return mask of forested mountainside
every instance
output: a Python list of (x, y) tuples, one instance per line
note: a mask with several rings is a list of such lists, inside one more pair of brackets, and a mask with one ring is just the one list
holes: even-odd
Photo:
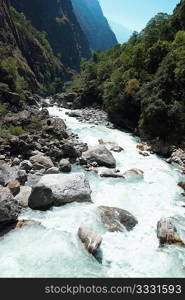
[(104, 16), (100, 5), (98, 1), (99, 0), (72, 0), (72, 3), (80, 23), (88, 39), (91, 49), (95, 50), (99, 50), (103, 51), (107, 50), (117, 44), (117, 40), (115, 35), (111, 29), (107, 20)]
[[(17, 92), (23, 95), (22, 90), (28, 90), (32, 92), (39, 91), (40, 93), (45, 92), (55, 92), (55, 86), (64, 79), (65, 73), (61, 62), (55, 57), (49, 44), (45, 37), (45, 34), (38, 31), (31, 25), (22, 14), (17, 13), (14, 9), (9, 6), (9, 2), (5, 0), (1, 0), (0, 11), (0, 87), (0, 93), (4, 95), (10, 92)], [(1, 100), (6, 100), (5, 96)]]
[(180, 4), (176, 8), (172, 16), (166, 14), (160, 13), (150, 20), (145, 29), (139, 34), (135, 32), (131, 37), (128, 42), (122, 45), (117, 45), (105, 53), (94, 53), (92, 60), (82, 64), (82, 70), (80, 76), (77, 77), (71, 88), (79, 92), (86, 100), (86, 104), (93, 99), (97, 102), (102, 103), (104, 108), (108, 111), (110, 117), (113, 122), (122, 127), (139, 133), (142, 138), (159, 140), (167, 144), (182, 144), (184, 140), (185, 126), (185, 20), (185, 0), (181, 0)]
[(79, 24), (79, 23), (74, 13), (71, 1), (67, 0), (34, 0), (30, 1), (26, 0), (10, 0), (11, 4), (16, 10), (25, 14), (26, 18), (30, 20), (33, 26), (40, 31), (45, 31), (47, 35), (47, 38), (50, 43), (55, 54), (61, 61), (65, 66), (75, 69), (79, 68), (81, 58), (90, 58), (90, 53), (89, 44), (85, 35)]

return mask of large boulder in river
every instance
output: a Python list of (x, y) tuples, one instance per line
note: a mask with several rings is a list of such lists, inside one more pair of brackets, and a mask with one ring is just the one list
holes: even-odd
[(7, 223), (16, 221), (19, 213), (19, 206), (17, 202), (14, 198), (12, 194), (8, 188), (0, 188), (0, 223)]
[(106, 147), (102, 145), (97, 145), (99, 146), (94, 147), (83, 153), (83, 159), (84, 157), (87, 161), (88, 162), (92, 163), (93, 162), (97, 162), (99, 166), (104, 166), (110, 168), (115, 168), (116, 166), (116, 161), (112, 154)]
[(168, 245), (175, 244), (181, 246), (185, 246), (184, 242), (182, 240), (179, 236), (177, 232), (177, 230), (175, 226), (170, 218), (162, 218), (157, 224), (157, 236), (159, 240), (160, 244), (161, 247), (168, 243)]
[(40, 165), (41, 167), (42, 169), (42, 167), (46, 169), (48, 169), (52, 167), (54, 167), (54, 165), (50, 158), (46, 156), (38, 154), (39, 155), (35, 155), (31, 157), (30, 158), (30, 162), (34, 165), (32, 166), (36, 165)]
[(137, 219), (130, 213), (127, 211), (119, 208), (113, 207), (103, 206), (99, 206), (98, 209), (98, 213), (100, 214), (101, 220), (104, 225), (108, 230), (112, 232), (117, 231), (124, 231), (125, 228), (129, 231), (133, 229), (138, 223)]
[(36, 185), (32, 189), (31, 195), (30, 195), (28, 203), (30, 208), (35, 209), (41, 210), (45, 210), (53, 206), (58, 206), (76, 201), (77, 202), (91, 202), (91, 190), (87, 179), (84, 173), (75, 173), (73, 174), (60, 174), (44, 175)]
[(132, 180), (130, 181), (134, 180), (143, 179), (144, 175), (144, 172), (142, 170), (135, 168), (131, 169), (130, 169), (123, 173), (124, 177), (128, 180)]
[(100, 263), (101, 261), (101, 255), (100, 246), (102, 242), (102, 238), (101, 235), (100, 235), (94, 231), (93, 231), (86, 227), (80, 227), (78, 231), (78, 236), (88, 252), (94, 256)]
[(63, 119), (59, 118), (50, 118), (46, 120), (46, 126), (44, 128), (47, 133), (57, 137), (58, 138), (67, 138), (68, 136), (67, 131), (66, 133), (67, 127)]

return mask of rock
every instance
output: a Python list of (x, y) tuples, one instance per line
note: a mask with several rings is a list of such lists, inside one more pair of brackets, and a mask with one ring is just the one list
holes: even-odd
[(41, 224), (41, 223), (37, 221), (31, 220), (26, 220), (22, 219), (24, 220), (19, 220), (16, 225), (16, 228), (21, 228), (25, 226), (42, 225)]
[(62, 172), (71, 172), (71, 165), (68, 159), (62, 159), (59, 163), (59, 170)]
[(17, 202), (14, 198), (12, 194), (8, 188), (0, 188), (0, 223), (6, 223), (16, 221), (19, 213), (19, 207)]
[(17, 195), (16, 195), (15, 199), (21, 207), (26, 208), (28, 207), (28, 200), (30, 196), (32, 189), (31, 187), (27, 186), (21, 186), (20, 189), (20, 193)]
[(37, 185), (33, 187), (31, 194), (29, 198), (29, 207), (33, 209), (44, 210), (48, 209), (52, 206), (58, 206), (76, 201), (79, 202), (91, 202), (91, 192), (90, 188), (89, 183), (84, 173), (76, 173), (67, 175), (62, 174), (44, 175), (40, 180)]
[(105, 170), (101, 171), (100, 175), (101, 177), (105, 177), (120, 178), (125, 178), (123, 174), (119, 172), (115, 169), (107, 169), (109, 170)]
[(29, 160), (25, 160), (21, 162), (20, 165), (20, 169), (22, 169), (26, 171), (27, 172), (28, 172), (32, 169), (33, 165)]
[(58, 104), (58, 105), (68, 109), (69, 107), (70, 109), (74, 101), (77, 97), (77, 94), (73, 92), (69, 93), (59, 93), (55, 95), (54, 96), (52, 100), (54, 102)]
[(88, 252), (91, 254), (96, 258), (100, 257), (99, 256), (100, 247), (102, 242), (102, 236), (93, 231), (88, 228), (84, 227), (80, 227), (78, 231), (78, 236)]
[(139, 144), (135, 147), (141, 151), (150, 151), (151, 150), (151, 146), (150, 146), (143, 144)]
[(185, 246), (184, 242), (182, 240), (178, 235), (177, 230), (175, 226), (170, 218), (162, 218), (157, 224), (157, 236), (159, 240), (160, 244), (161, 247), (168, 243), (168, 245), (175, 244), (181, 246)]
[(82, 115), (81, 111), (77, 110), (73, 110), (73, 111), (66, 112), (67, 115), (71, 117), (79, 118), (83, 116)]
[(139, 154), (145, 157), (147, 157), (151, 155), (147, 152), (143, 151), (139, 151)]
[(8, 187), (9, 189), (13, 195), (14, 196), (16, 196), (20, 191), (20, 182), (17, 180), (13, 180), (15, 181), (11, 181), (6, 185), (7, 189)]
[(5, 155), (0, 155), (0, 160), (5, 160), (6, 156), (5, 158)]
[(179, 186), (184, 190), (185, 190), (185, 182), (179, 182), (178, 185)]
[(43, 168), (48, 169), (52, 167), (54, 167), (54, 165), (50, 158), (51, 157), (44, 156), (39, 154), (31, 157), (30, 156), (30, 161), (33, 165), (33, 167), (35, 166), (37, 170), (40, 169), (41, 166), (41, 170)]
[(19, 165), (20, 163), (20, 159), (16, 157), (17, 158), (14, 158), (12, 162), (12, 166)]
[(125, 150), (121, 147), (119, 146), (114, 146), (109, 150), (111, 151), (119, 153)]
[(27, 125), (31, 123), (31, 115), (30, 111), (26, 110), (22, 111), (21, 111), (17, 113), (10, 113), (5, 116), (4, 120), (4, 124), (8, 125), (11, 124), (15, 126), (18, 126)]
[(99, 146), (94, 147), (87, 151), (82, 154), (82, 157), (86, 159), (88, 163), (94, 162), (94, 161), (98, 163), (99, 166), (104, 166), (110, 168), (115, 168), (116, 166), (116, 161), (113, 156), (111, 152), (104, 146), (103, 145), (99, 145)]
[(144, 176), (144, 172), (142, 170), (135, 168), (128, 170), (122, 174), (126, 177), (125, 178), (129, 180), (130, 179), (132, 180), (140, 178), (141, 180)]
[(75, 158), (79, 157), (79, 154), (73, 144), (67, 143), (65, 143), (61, 148), (63, 152), (64, 158)]
[(1, 164), (0, 165), (0, 185), (4, 186), (11, 181), (16, 179), (17, 168), (15, 167), (11, 167), (8, 165), (4, 163), (3, 163)]
[(53, 167), (48, 169), (43, 173), (47, 175), (48, 174), (59, 174), (60, 173), (59, 168), (55, 167)]
[(28, 177), (26, 171), (24, 170), (18, 170), (17, 173), (16, 179), (23, 185), (26, 183)]
[(47, 133), (53, 135), (51, 136), (56, 136), (56, 137), (61, 139), (63, 138), (67, 138), (68, 136), (67, 132), (66, 131), (67, 128), (65, 123), (62, 119), (58, 118), (50, 118), (46, 120), (46, 127), (45, 125), (44, 129)]
[(119, 208), (114, 207), (100, 206), (98, 207), (98, 211), (100, 214), (101, 220), (104, 225), (108, 230), (113, 232), (116, 231), (124, 231), (124, 227), (125, 228), (129, 231), (133, 229), (138, 223), (137, 219), (131, 214), (127, 211)]

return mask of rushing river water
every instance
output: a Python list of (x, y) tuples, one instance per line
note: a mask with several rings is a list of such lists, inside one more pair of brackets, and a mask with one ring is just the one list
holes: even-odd
[[(184, 217), (185, 211), (183, 199), (180, 195), (182, 191), (177, 185), (182, 176), (176, 169), (154, 154), (147, 157), (141, 156), (136, 148), (138, 140), (130, 134), (114, 129), (109, 129), (102, 125), (94, 126), (78, 122), (78, 120), (65, 115), (66, 109), (60, 110), (56, 107), (52, 107), (48, 109), (52, 116), (57, 116), (65, 119), (68, 126), (73, 132), (77, 133), (83, 142), (87, 142), (89, 146), (97, 145), (100, 138), (106, 141), (114, 142), (123, 147), (125, 151), (113, 154), (116, 159), (118, 168), (125, 171), (132, 168), (138, 168), (144, 171), (144, 179), (139, 181), (128, 181), (123, 179), (103, 178), (93, 172), (87, 173), (92, 191), (93, 204), (85, 203), (75, 203), (53, 208), (45, 212), (35, 211), (28, 209), (22, 214), (21, 218), (33, 219), (41, 222), (43, 226), (28, 226), (9, 233), (0, 242), (0, 277), (185, 277), (185, 249), (175, 246), (160, 248), (156, 233), (156, 223), (162, 217), (173, 217), (181, 238), (185, 240), (185, 221)], [(96, 213), (96, 208), (100, 205), (113, 206), (128, 210), (138, 219), (138, 225), (130, 232), (115, 233), (107, 232), (101, 223)], [(103, 265), (99, 264), (96, 260), (85, 251), (77, 236), (78, 227), (84, 225), (102, 234), (103, 238), (102, 246), (103, 256)], [(74, 167), (73, 172), (79, 171), (84, 172), (80, 167)]]

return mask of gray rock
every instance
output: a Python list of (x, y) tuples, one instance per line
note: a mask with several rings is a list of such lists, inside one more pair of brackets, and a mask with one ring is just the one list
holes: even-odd
[(62, 172), (71, 172), (71, 165), (68, 159), (62, 159), (59, 163), (59, 170)]
[(78, 236), (83, 244), (84, 244), (86, 250), (91, 254), (100, 262), (99, 260), (99, 256), (100, 248), (102, 241), (102, 236), (86, 227), (80, 227), (78, 231)]
[(20, 206), (24, 208), (28, 207), (28, 200), (30, 196), (32, 189), (31, 187), (27, 186), (21, 186), (20, 191), (20, 192), (15, 198)]
[(12, 181), (11, 181), (6, 185), (7, 189), (8, 187), (9, 189), (13, 195), (14, 196), (16, 196), (20, 191), (20, 182), (16, 180)]
[(74, 111), (70, 111), (66, 113), (68, 116), (73, 117), (79, 118), (83, 116), (82, 115), (81, 111), (77, 110), (72, 110)]
[(104, 225), (108, 230), (113, 232), (116, 231), (124, 231), (124, 227), (125, 228), (129, 231), (133, 229), (138, 223), (137, 219), (130, 213), (128, 211), (118, 208), (114, 207), (100, 206), (98, 208), (99, 215), (100, 213), (101, 220)]
[(142, 170), (135, 168), (128, 170), (127, 171), (123, 173), (124, 177), (128, 180), (143, 179), (144, 175), (144, 172)]
[(47, 175), (50, 174), (59, 174), (60, 173), (59, 168), (55, 167), (53, 167), (48, 169), (43, 173)]
[(66, 128), (67, 128), (65, 123), (62, 119), (58, 118), (50, 118), (46, 120), (46, 124), (45, 128), (44, 128), (47, 133), (55, 136), (59, 138), (67, 138), (68, 136), (67, 131), (66, 133)]
[(9, 182), (16, 179), (17, 168), (15, 167), (11, 167), (4, 163), (0, 164), (0, 185), (5, 186)]
[(8, 188), (1, 188), (0, 191), (0, 223), (3, 223), (16, 221), (19, 213), (19, 207), (17, 202), (14, 198), (12, 194)]
[(110, 178), (108, 177), (117, 178), (125, 178), (123, 174), (119, 172), (115, 169), (106, 169), (108, 170), (104, 170), (100, 172), (100, 176), (103, 177), (105, 177)]
[(161, 247), (168, 243), (168, 245), (175, 244), (181, 246), (185, 246), (184, 242), (182, 240), (179, 236), (177, 232), (177, 230), (175, 226), (170, 218), (162, 218), (157, 224), (157, 236), (159, 240), (160, 244)]
[(105, 146), (101, 145), (94, 147), (87, 151), (82, 154), (82, 157), (86, 159), (89, 162), (97, 162), (99, 166), (104, 166), (110, 168), (115, 168), (116, 166), (116, 161), (112, 154)]
[(33, 165), (34, 168), (34, 165), (37, 170), (39, 169), (39, 170), (43, 168), (48, 169), (52, 167), (54, 167), (54, 165), (51, 159), (49, 158), (51, 157), (44, 156), (39, 154), (31, 157), (30, 156), (30, 161)]
[(124, 149), (122, 147), (118, 146), (114, 146), (109, 150), (111, 151), (119, 153), (120, 152), (124, 151)]
[(44, 175), (39, 181), (36, 186), (33, 187), (32, 192), (29, 198), (29, 207), (33, 209), (43, 210), (47, 209), (53, 205), (58, 206), (76, 201), (79, 202), (91, 202), (91, 192), (90, 188), (89, 183), (84, 173), (76, 173), (67, 175), (62, 174)]
[(69, 143), (64, 143), (66, 144), (62, 145), (61, 149), (62, 149), (64, 157), (67, 158), (73, 158), (77, 159), (75, 158), (79, 157), (79, 153), (78, 152), (74, 146), (73, 144)]
[(23, 185), (26, 183), (28, 176), (25, 170), (18, 170), (17, 173), (16, 179)]

